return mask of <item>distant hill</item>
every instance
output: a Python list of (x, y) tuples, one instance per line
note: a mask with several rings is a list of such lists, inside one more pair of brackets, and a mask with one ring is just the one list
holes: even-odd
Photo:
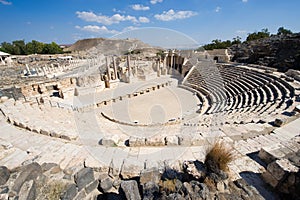
[(286, 72), (289, 69), (293, 69), (300, 70), (300, 33), (294, 33), (296, 34), (276, 35), (271, 35), (270, 37), (252, 41), (247, 42), (229, 47), (229, 53), (234, 56), (232, 60), (242, 63), (247, 63), (263, 65), (276, 68), (280, 71)]
[(84, 51), (90, 54), (97, 54), (116, 55), (120, 55), (128, 53), (128, 51), (138, 50), (145, 51), (151, 50), (152, 51), (156, 49), (156, 50), (160, 49), (156, 47), (153, 47), (137, 39), (117, 39), (95, 38), (89, 38), (91, 39), (87, 39), (79, 40), (68, 48), (64, 49), (64, 51), (72, 51), (70, 52), (79, 51)]

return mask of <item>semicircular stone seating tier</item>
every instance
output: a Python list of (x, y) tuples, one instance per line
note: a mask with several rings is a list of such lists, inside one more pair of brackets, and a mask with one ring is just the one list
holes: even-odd
[(218, 113), (232, 114), (237, 113), (251, 113), (260, 116), (280, 110), (287, 110), (293, 103), (293, 98), (295, 95), (295, 90), (289, 83), (274, 75), (260, 72), (253, 69), (250, 69), (234, 65), (224, 65), (220, 64), (211, 66), (211, 63), (205, 63), (198, 66), (194, 66), (185, 78), (182, 84), (199, 92), (207, 99), (208, 105), (207, 109), (202, 111), (203, 115), (208, 115)]

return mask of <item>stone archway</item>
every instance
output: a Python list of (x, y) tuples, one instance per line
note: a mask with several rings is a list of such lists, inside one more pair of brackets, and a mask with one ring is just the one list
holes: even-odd
[(219, 61), (219, 57), (217, 56), (215, 56), (213, 60), (215, 60), (217, 63)]

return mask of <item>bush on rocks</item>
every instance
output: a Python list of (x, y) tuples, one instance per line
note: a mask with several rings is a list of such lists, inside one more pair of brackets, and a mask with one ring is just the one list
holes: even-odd
[(231, 162), (235, 159), (235, 157), (233, 153), (233, 149), (227, 146), (222, 142), (216, 142), (212, 147), (208, 149), (205, 159), (205, 162), (204, 162), (207, 168), (208, 172), (213, 173), (220, 174), (220, 171), (226, 172), (229, 170), (228, 165)]

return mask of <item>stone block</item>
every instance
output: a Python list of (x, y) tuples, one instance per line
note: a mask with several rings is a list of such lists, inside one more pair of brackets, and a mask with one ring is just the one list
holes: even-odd
[(105, 136), (100, 140), (99, 144), (104, 146), (108, 146), (112, 147), (113, 146), (117, 146), (118, 143), (120, 139), (117, 135), (114, 135), (110, 136)]
[(271, 163), (267, 166), (267, 170), (279, 181), (283, 179), (284, 178), (286, 174), (291, 173), (297, 173), (299, 169), (299, 168), (293, 165), (292, 165), (290, 161), (286, 159), (279, 159), (281, 160), (277, 160)]
[(261, 175), (263, 180), (274, 188), (278, 185), (279, 182), (278, 181), (274, 176), (271, 176), (273, 175), (269, 173), (271, 172), (265, 171), (265, 172), (261, 174), (263, 175)]
[(125, 195), (128, 200), (130, 199), (130, 200), (132, 199), (137, 200), (141, 200), (141, 196), (140, 196), (137, 182), (134, 180), (130, 180), (128, 181), (122, 181), (121, 184), (121, 188)]
[(168, 146), (175, 146), (179, 145), (178, 137), (174, 135), (172, 136), (173, 135), (169, 136), (166, 136), (165, 139), (165, 144)]
[(73, 183), (69, 184), (68, 184), (63, 192), (60, 196), (60, 199), (63, 200), (70, 200), (74, 199), (74, 198), (76, 195), (78, 191), (77, 192), (77, 188), (75, 184)]
[(276, 120), (275, 118), (274, 124), (275, 126), (280, 127), (284, 124), (284, 120), (282, 119), (277, 118)]
[(26, 181), (35, 180), (40, 176), (42, 175), (42, 170), (41, 166), (37, 163), (34, 162), (27, 165), (21, 167), (20, 169), (20, 173), (16, 179), (12, 188), (12, 190), (18, 193), (20, 190), (22, 186)]
[(140, 171), (142, 170), (144, 166), (142, 164), (144, 163), (139, 163), (133, 162), (127, 159), (126, 158), (123, 162), (121, 169), (120, 176), (121, 174), (122, 179), (129, 179), (138, 177), (140, 175)]
[(10, 172), (7, 167), (3, 166), (0, 166), (0, 186), (6, 184), (6, 183), (8, 180), (10, 176)]
[(142, 137), (130, 137), (129, 140), (129, 146), (132, 147), (136, 147), (145, 146), (146, 139)]
[(146, 200), (151, 200), (158, 199), (159, 187), (160, 186), (156, 183), (152, 182), (146, 182), (143, 186), (143, 199)]
[(30, 181), (25, 182), (22, 186), (19, 193), (19, 197), (18, 200), (29, 200), (36, 199), (36, 185), (34, 180), (30, 180)]
[(74, 175), (74, 179), (79, 191), (95, 180), (94, 176), (94, 172), (93, 172), (92, 168), (83, 168)]
[(80, 200), (85, 199), (87, 195), (85, 191), (86, 190), (81, 190), (81, 191), (77, 193), (77, 195), (72, 199), (75, 200)]
[(184, 146), (190, 146), (192, 143), (192, 137), (188, 135), (179, 135), (178, 138), (178, 144)]
[(99, 177), (99, 183), (100, 181), (99, 187), (100, 191), (104, 193), (108, 193), (112, 190), (113, 186), (113, 179), (111, 178), (106, 174), (101, 174)]
[(85, 187), (85, 190), (87, 194), (89, 194), (93, 191), (98, 188), (99, 182), (100, 181), (96, 180), (92, 182)]
[(40, 130), (40, 134), (47, 135), (45, 136), (50, 136), (50, 132), (48, 130), (42, 129)]
[(165, 142), (164, 137), (163, 137), (160, 135), (156, 135), (151, 137), (146, 138), (145, 144), (148, 146), (164, 146), (165, 144)]
[(143, 169), (140, 173), (140, 184), (142, 185), (147, 183), (148, 182), (152, 182), (158, 184), (161, 178), (160, 172), (159, 172), (158, 168), (151, 168), (149, 169)]
[(261, 160), (263, 161), (267, 164), (268, 164), (276, 160), (284, 157), (285, 155), (284, 153), (280, 151), (280, 148), (282, 147), (275, 145), (277, 146), (265, 147), (260, 149), (262, 150), (260, 150), (258, 155)]
[(185, 172), (190, 175), (192, 176), (196, 179), (200, 179), (205, 178), (206, 174), (206, 171), (205, 166), (202, 162), (198, 161), (184, 161), (182, 166), (184, 171)]

